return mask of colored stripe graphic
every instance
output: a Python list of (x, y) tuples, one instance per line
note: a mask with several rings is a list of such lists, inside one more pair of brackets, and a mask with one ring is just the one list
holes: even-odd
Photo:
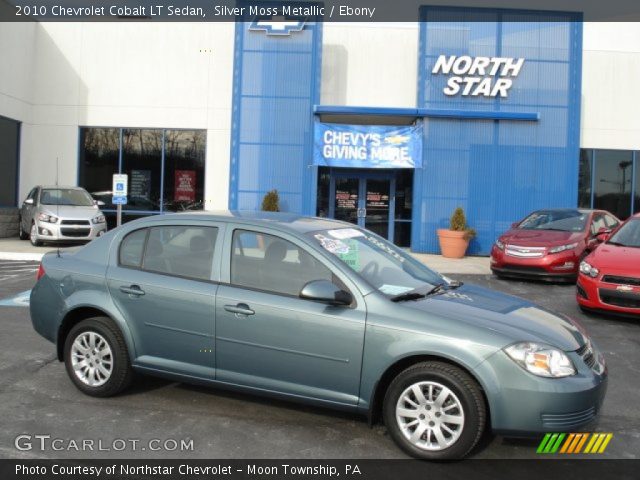
[[(546, 454), (552, 454), (556, 453), (565, 454), (574, 454), (585, 453), (590, 454), (599, 453), (603, 453), (606, 449), (613, 436), (613, 433), (572, 433), (568, 434), (562, 433), (547, 433), (542, 440), (537, 449), (537, 453)], [(583, 449), (586, 442), (586, 447)]]

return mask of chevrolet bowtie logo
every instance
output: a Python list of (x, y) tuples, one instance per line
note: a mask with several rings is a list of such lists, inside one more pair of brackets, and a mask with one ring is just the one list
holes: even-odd
[(287, 20), (283, 17), (273, 17), (270, 19), (257, 19), (252, 22), (249, 28), (252, 31), (264, 31), (268, 35), (289, 35), (293, 32), (297, 32), (303, 29), (305, 24), (305, 20), (293, 20), (289, 19)]

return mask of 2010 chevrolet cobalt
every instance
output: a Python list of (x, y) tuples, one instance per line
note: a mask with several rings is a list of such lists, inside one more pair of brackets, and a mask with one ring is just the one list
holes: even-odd
[(395, 442), (410, 455), (425, 459), (462, 458), (474, 447), (485, 429), (511, 434), (575, 429), (595, 419), (606, 392), (607, 375), (604, 359), (583, 328), (570, 318), (559, 316), (528, 301), (444, 278), (381, 237), (347, 223), (282, 214), (224, 212), (176, 214), (147, 218), (126, 224), (73, 253), (47, 254), (43, 259), (31, 297), (31, 317), (35, 330), (54, 343), (73, 383), (87, 395), (112, 396), (130, 385), (133, 371), (281, 397), (360, 412), (373, 421), (381, 416)]

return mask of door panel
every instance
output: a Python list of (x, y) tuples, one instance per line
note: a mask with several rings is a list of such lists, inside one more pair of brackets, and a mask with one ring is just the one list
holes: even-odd
[[(357, 404), (364, 335), (365, 311), (343, 307), (335, 307), (311, 301), (229, 286), (221, 285), (218, 291), (216, 309), (216, 347), (217, 379), (224, 381), (292, 394), (350, 404)], [(248, 315), (239, 314), (227, 310), (224, 306), (237, 306), (242, 303), (255, 313)]]
[[(114, 302), (132, 330), (136, 351), (136, 363), (146, 366), (162, 368), (174, 372), (210, 379), (215, 378), (214, 330), (215, 295), (218, 286), (215, 284), (162, 275), (135, 269), (117, 267), (108, 269), (108, 287)], [(126, 292), (138, 286), (143, 294), (131, 294)]]

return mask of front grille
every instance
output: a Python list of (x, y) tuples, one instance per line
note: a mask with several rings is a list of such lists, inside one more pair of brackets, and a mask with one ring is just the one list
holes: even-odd
[(640, 278), (629, 277), (610, 275), (605, 275), (602, 279), (603, 282), (608, 283), (625, 285), (629, 285), (640, 286)]
[(78, 238), (88, 237), (91, 231), (90, 229), (68, 229), (62, 228), (61, 231), (62, 235), (67, 237), (71, 237)]
[(521, 258), (540, 258), (544, 256), (545, 251), (545, 247), (527, 247), (512, 245), (505, 245), (505, 253), (510, 256)]
[(545, 413), (541, 414), (542, 423), (544, 427), (551, 429), (560, 429), (560, 430), (582, 425), (590, 421), (595, 418), (597, 412), (595, 407), (590, 408), (582, 411), (562, 414), (555, 414)]
[(640, 294), (629, 292), (622, 292), (617, 290), (607, 289), (601, 289), (598, 290), (600, 299), (603, 303), (615, 306), (627, 308), (636, 308), (640, 309)]
[(90, 222), (87, 220), (61, 220), (61, 225), (80, 225), (85, 226), (90, 225)]

